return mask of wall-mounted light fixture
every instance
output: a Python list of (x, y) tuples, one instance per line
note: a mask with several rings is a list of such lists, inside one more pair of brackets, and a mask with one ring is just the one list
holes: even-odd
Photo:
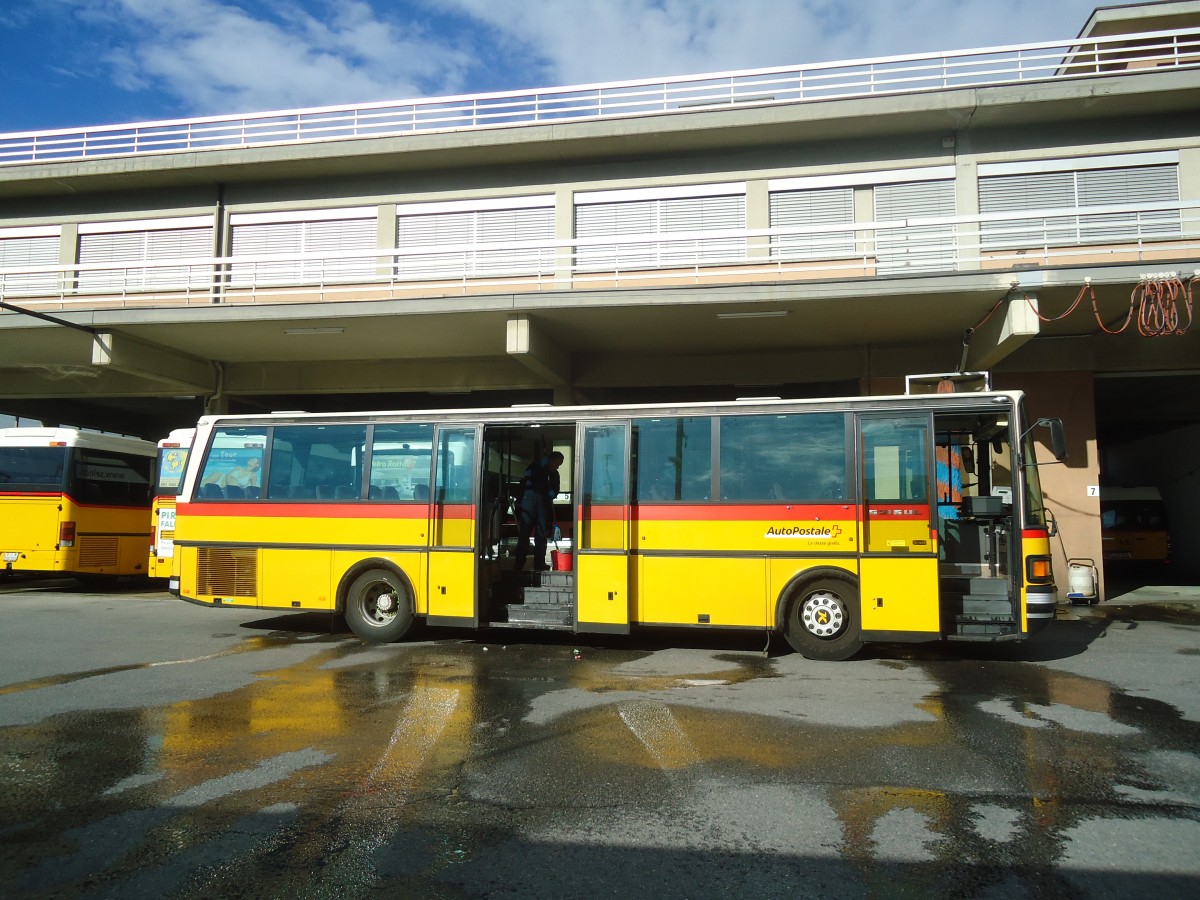
[(771, 310), (767, 311), (754, 311), (738, 312), (716, 313), (717, 319), (740, 319), (763, 318), (770, 318), (783, 317), (789, 314), (789, 310)]

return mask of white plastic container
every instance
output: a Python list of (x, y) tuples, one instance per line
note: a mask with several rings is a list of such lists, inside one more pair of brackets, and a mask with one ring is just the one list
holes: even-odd
[(1073, 558), (1068, 561), (1068, 592), (1067, 597), (1070, 602), (1084, 602), (1093, 604), (1098, 602), (1098, 571), (1093, 559), (1088, 558)]

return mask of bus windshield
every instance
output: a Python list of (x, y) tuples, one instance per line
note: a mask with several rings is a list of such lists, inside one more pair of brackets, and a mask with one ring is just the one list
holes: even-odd
[[(1046, 527), (1048, 518), (1040, 480), (1034, 435), (1035, 429), (1027, 426), (1021, 450), (1021, 461), (1024, 477), (1025, 499), (1025, 527)], [(1022, 410), (1020, 421), (1024, 423), (1027, 419)]]

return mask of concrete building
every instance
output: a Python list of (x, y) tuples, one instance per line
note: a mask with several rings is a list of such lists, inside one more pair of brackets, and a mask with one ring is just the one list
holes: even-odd
[(1149, 483), (1161, 488), (1176, 519), (1176, 560), (1200, 559), (1195, 445), (1200, 439), (1200, 336), (1191, 305), (1200, 265), (1200, 1), (1180, 0), (1097, 9), (1077, 37), (1029, 45), (623, 83), (0, 136), (0, 412), (158, 437), (207, 411), (314, 410), (900, 393), (909, 373), (988, 370), (994, 387), (1026, 389), (1035, 414), (1062, 416), (1072, 440), (1068, 466), (1046, 466), (1042, 476), (1061, 528), (1063, 557), (1101, 557), (1096, 485)]

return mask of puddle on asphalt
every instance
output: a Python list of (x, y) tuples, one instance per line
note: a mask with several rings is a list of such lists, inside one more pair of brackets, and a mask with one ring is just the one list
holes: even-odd
[[(143, 710), (76, 712), (0, 731), (6, 791), (0, 798), (0, 819), (10, 850), (0, 865), (4, 883), (38, 891), (70, 893), (103, 883), (108, 893), (194, 859), (186, 885), (195, 893), (224, 894), (269, 872), (278, 891), (366, 893), (381, 886), (382, 860), (405, 834), (440, 835), (451, 849), (408, 864), (422, 879), (455, 864), (498, 833), (627, 806), (667, 808), (716, 772), (822, 790), (838, 825), (829, 840), (866, 881), (884, 891), (900, 862), (924, 888), (973, 893), (961, 878), (1014, 878), (1031, 889), (1071, 890), (1051, 873), (1067, 832), (1099, 813), (1137, 816), (1152, 804), (1137, 799), (1171, 787), (1146, 760), (1159, 753), (1194, 759), (1200, 728), (1160, 701), (1125, 695), (1103, 682), (1016, 661), (914, 657), (862, 663), (886, 671), (919, 669), (932, 686), (919, 705), (924, 717), (895, 726), (859, 729), (825, 726), (740, 709), (737, 692), (760, 679), (781, 678), (777, 662), (754, 653), (701, 653), (694, 669), (636, 671), (649, 652), (631, 649), (445, 641), (376, 647), (336, 636), (301, 663), (259, 672), (253, 682), (223, 694)], [(8, 687), (5, 694), (159, 665), (192, 663), (308, 641), (312, 636), (281, 632), (252, 638), (207, 657), (77, 673)], [(546, 721), (528, 722), (525, 711), (551, 691), (589, 696), (592, 700)], [(844, 703), (835, 677), (815, 702)], [(819, 670), (821, 675), (854, 677), (853, 663)], [(949, 772), (959, 773), (957, 792), (943, 789)]]

